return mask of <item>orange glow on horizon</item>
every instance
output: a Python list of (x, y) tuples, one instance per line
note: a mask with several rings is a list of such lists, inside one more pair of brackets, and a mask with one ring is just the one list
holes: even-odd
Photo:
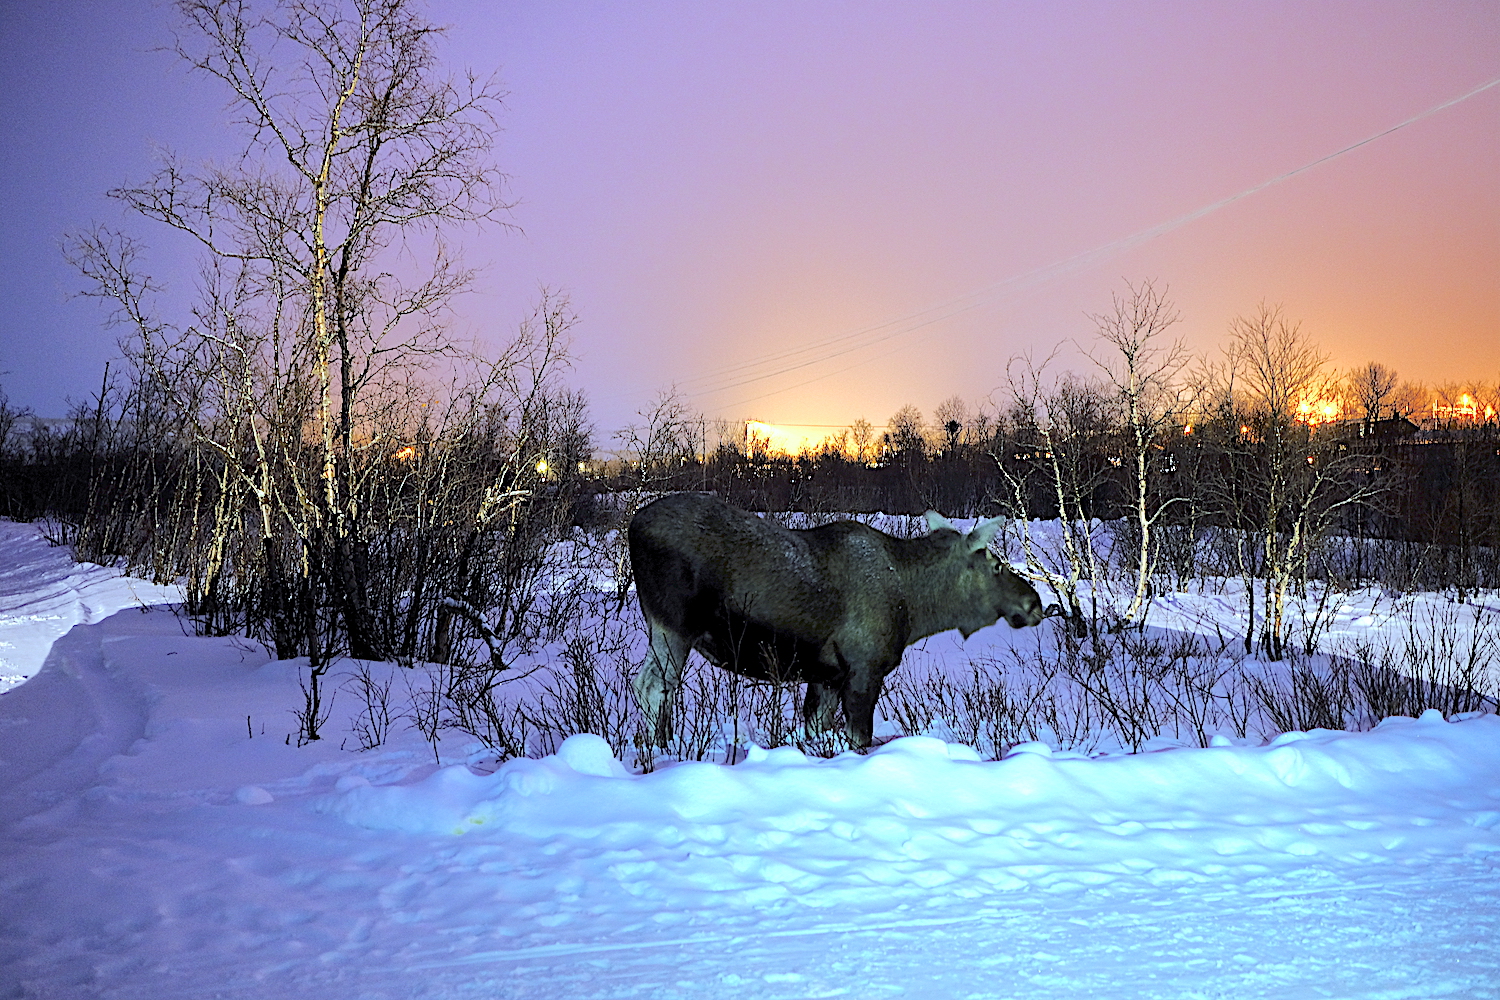
[(764, 439), (767, 443), (768, 451), (774, 454), (797, 455), (803, 450), (815, 447), (821, 438), (799, 429), (798, 425), (779, 425), (756, 420), (746, 420), (746, 440), (747, 446), (752, 438)]

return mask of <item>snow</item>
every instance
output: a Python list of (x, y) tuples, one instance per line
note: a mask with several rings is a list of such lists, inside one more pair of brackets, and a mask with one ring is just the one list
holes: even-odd
[(107, 611), (171, 596), (95, 567), (74, 567), (29, 526), (0, 524), (1, 641), (12, 670), (36, 675), (0, 697), (0, 997), (668, 997), (779, 998), (816, 997), (1500, 997), (1500, 720), (1493, 716), (1393, 718), (1368, 731), (1287, 733), (1268, 741), (1215, 737), (1213, 746), (1094, 756), (1023, 742), (997, 761), (929, 735), (896, 739), (866, 754), (812, 759), (792, 748), (754, 749), (737, 765), (694, 762), (633, 774), (596, 735), (573, 735), (546, 758), (493, 764), (482, 748), (449, 735), (436, 750), (404, 729), (382, 748), (358, 753), (345, 739), (354, 698), (336, 698), (326, 740), (295, 746), (298, 668), (243, 640), (190, 637), (170, 612)]
[(74, 562), (68, 549), (47, 542), (38, 525), (17, 523), (0, 519), (0, 622), (0, 693), (33, 676), (41, 667), (53, 642), (77, 624), (94, 624), (125, 608), (168, 603), (181, 599), (180, 589), (126, 577), (120, 571), (93, 564)]

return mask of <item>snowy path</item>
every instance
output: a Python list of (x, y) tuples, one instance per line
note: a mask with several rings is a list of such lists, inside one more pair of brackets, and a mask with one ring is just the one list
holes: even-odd
[(51, 545), (42, 536), (38, 525), (0, 520), (0, 693), (20, 683), (40, 670), (53, 642), (77, 624), (98, 622), (124, 608), (168, 603), (182, 599), (178, 589), (123, 576), (120, 572), (97, 565), (75, 563), (68, 549)]
[(285, 743), (297, 690), (295, 663), (271, 663), (241, 642), (185, 637), (171, 615), (127, 613), (70, 631), (31, 682), (0, 696), (0, 997), (228, 998), (875, 997), (991, 998), (1500, 997), (1500, 719), (1395, 720), (1370, 733), (1293, 735), (1266, 747), (1228, 746), (1087, 760), (1030, 748), (988, 764), (934, 739), (899, 740), (870, 755), (815, 762), (783, 749), (735, 766), (681, 765), (646, 776), (624, 775), (597, 741), (575, 737), (556, 758), (510, 763), (492, 775), (434, 763), (425, 743), (405, 741), (365, 754), (339, 749), (337, 738), (300, 748)]

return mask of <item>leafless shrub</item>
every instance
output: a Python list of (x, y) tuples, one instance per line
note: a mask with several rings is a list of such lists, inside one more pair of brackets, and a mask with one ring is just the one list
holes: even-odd
[(667, 749), (668, 755), (677, 760), (706, 760), (714, 749), (727, 750), (725, 735), (726, 724), (738, 717), (738, 697), (743, 681), (738, 675), (701, 663), (694, 670), (685, 671), (682, 694), (676, 701), (673, 737)]
[(1388, 716), (1417, 716), (1433, 707), (1446, 715), (1496, 710), (1497, 687), (1492, 665), (1500, 645), (1500, 625), (1485, 608), (1450, 603), (1419, 617), (1409, 617), (1394, 644), (1370, 640), (1353, 643), (1327, 661), (1301, 656), (1292, 657), (1285, 672), (1252, 674), (1246, 681), (1269, 724), (1278, 731), (1325, 729), (1368, 729)]
[(386, 741), (394, 720), (391, 692), (394, 676), (387, 671), (378, 678), (369, 661), (356, 660), (341, 689), (356, 699), (360, 707), (351, 724), (351, 730), (361, 751), (371, 750), (380, 746)]
[(402, 716), (423, 736), (433, 750), (435, 760), (440, 760), (438, 746), (443, 725), (443, 693), (447, 688), (447, 666), (443, 664), (422, 664), (419, 668), (405, 670), (402, 675), (408, 696), (407, 707)]
[(1266, 717), (1277, 732), (1304, 731), (1315, 729), (1344, 730), (1353, 705), (1347, 671), (1334, 666), (1325, 666), (1309, 661), (1294, 651), (1287, 659), (1283, 670), (1250, 675), (1245, 679)]
[[(1288, 639), (1297, 638), (1304, 655), (1311, 656), (1317, 652), (1321, 639), (1333, 623), (1336, 615), (1343, 603), (1343, 594), (1349, 590), (1348, 584), (1334, 573), (1329, 565), (1328, 553), (1321, 547), (1315, 552), (1323, 564), (1322, 578), (1310, 584), (1305, 574), (1301, 582), (1300, 593), (1301, 601), (1298, 614), (1292, 615), (1287, 631)], [(1309, 592), (1316, 595), (1316, 600), (1309, 600)], [(1304, 573), (1310, 567), (1304, 564)]]
[(916, 735), (936, 729), (994, 759), (1018, 742), (1043, 741), (1065, 749), (1088, 751), (1110, 746), (1138, 750), (1160, 736), (1204, 746), (1221, 731), (1243, 737), (1251, 733), (1255, 708), (1240, 671), (1242, 656), (1232, 649), (1232, 640), (1213, 641), (1189, 634), (1127, 631), (1078, 637), (1067, 623), (1054, 624), (1051, 635), (1038, 637), (1036, 647), (1015, 647), (1003, 658), (970, 660), (968, 673), (913, 669), (896, 674), (888, 685), (881, 711), (905, 734)]
[[(1293, 730), (1365, 728), (1392, 714), (1414, 715), (1432, 706), (1447, 714), (1494, 709), (1495, 684), (1489, 673), (1500, 635), (1491, 611), (1455, 602), (1413, 620), (1392, 647), (1361, 645), (1338, 657), (1307, 657), (1297, 650), (1283, 663), (1250, 662), (1233, 637), (1129, 630), (1080, 637), (1056, 622), (1000, 656), (973, 659), (959, 672), (912, 662), (890, 678), (880, 705), (882, 717), (904, 735), (933, 733), (975, 747), (983, 757), (997, 758), (1016, 743), (1036, 740), (1088, 753), (1105, 747), (1140, 750), (1159, 737), (1204, 746), (1220, 732), (1243, 738)], [(692, 656), (685, 667), (682, 694), (673, 704), (673, 737), (667, 747), (651, 745), (629, 685), (640, 653), (640, 623), (602, 594), (542, 666), (515, 681), (445, 664), (426, 664), (403, 673), (409, 701), (404, 717), (434, 745), (444, 730), (459, 730), (484, 742), (500, 758), (551, 753), (565, 736), (588, 731), (604, 737), (617, 757), (645, 772), (673, 760), (739, 761), (744, 745), (793, 746), (811, 755), (830, 757), (848, 749), (837, 724), (831, 732), (809, 732), (801, 716), (802, 684), (751, 681)], [(390, 685), (368, 685), (357, 676), (344, 688), (366, 701), (354, 734), (372, 746)]]
[[(1059, 730), (1074, 735), (1057, 710), (1049, 675), (1026, 669), (1027, 660), (1019, 657), (1009, 665), (987, 657), (970, 660), (968, 674), (956, 677), (942, 671), (899, 673), (889, 681), (881, 708), (905, 735), (925, 734), (938, 722), (952, 739), (975, 748), (982, 756), (998, 759), (1009, 746), (1022, 742), (1042, 739)], [(1059, 723), (1058, 730), (1048, 723)]]
[(782, 681), (742, 682), (747, 737), (752, 741), (765, 748), (795, 745), (799, 731), (798, 710), (802, 688), (798, 684)]
[(1236, 692), (1236, 669), (1242, 661), (1223, 642), (1216, 648), (1198, 637), (1174, 632), (1162, 643), (1160, 654), (1165, 660), (1158, 684), (1172, 723), (1174, 737), (1189, 738), (1199, 746), (1207, 746), (1211, 737), (1227, 726), (1242, 738), (1247, 733), (1242, 711), (1246, 700)]
[[(205, 632), (243, 632), (268, 641), (282, 658), (307, 657), (301, 735), (312, 740), (324, 716), (324, 673), (336, 656), (448, 663), (444, 689), (459, 725), (502, 736), (492, 700), (497, 676), (517, 656), (554, 637), (566, 603), (541, 591), (546, 550), (569, 523), (582, 460), (592, 452), (582, 399), (561, 387), (572, 315), (564, 298), (548, 295), (500, 357), (479, 360), (446, 333), (445, 311), (474, 275), (449, 257), (442, 233), (450, 226), (499, 220), (499, 176), (489, 158), (498, 91), (492, 81), (444, 75), (432, 47), (440, 32), (408, 0), (352, 5), (317, 0), (261, 6), (182, 0), (176, 52), (195, 72), (227, 87), (244, 131), (243, 157), (232, 166), (194, 171), (170, 158), (144, 185), (110, 192), (137, 214), (185, 237), (204, 254), (198, 303), (178, 326), (156, 315), (156, 286), (140, 267), (144, 249), (129, 235), (99, 226), (70, 238), (67, 252), (89, 283), (87, 294), (112, 302), (135, 372), (118, 405), (105, 405), (108, 380), (95, 411), (88, 512), (78, 551), (89, 559), (115, 553), (159, 579), (186, 577), (187, 611)], [(414, 239), (430, 249), (393, 266), (391, 258)], [(106, 430), (126, 445), (111, 453)]]
[(446, 684), (442, 693), (443, 727), (458, 730), (471, 736), (496, 753), (499, 760), (528, 756), (534, 724), (524, 703), (503, 697), (499, 687), (509, 679), (496, 669), (479, 667), (467, 669), (450, 667), (445, 673)]
[(1162, 731), (1164, 713), (1159, 698), (1164, 666), (1164, 649), (1160, 639), (1135, 632), (1112, 633), (1095, 630), (1083, 637), (1068, 629), (1060, 637), (1058, 653), (1063, 674), (1083, 691), (1124, 744), (1134, 750)]
[(1432, 707), (1447, 716), (1478, 711), (1495, 711), (1500, 690), (1494, 667), (1500, 648), (1500, 623), (1494, 613), (1480, 606), (1448, 603), (1431, 610), (1424, 619), (1409, 617), (1395, 647), (1367, 641), (1354, 643), (1337, 662), (1350, 674), (1350, 686), (1358, 698), (1359, 722), (1367, 726), (1389, 716), (1415, 716)]
[(562, 656), (563, 664), (538, 679), (535, 700), (526, 711), (538, 738), (537, 751), (550, 754), (564, 738), (577, 733), (591, 733), (604, 738), (617, 758), (627, 761), (641, 723), (630, 686), (633, 670), (631, 636), (616, 620), (604, 620), (595, 628), (581, 629), (567, 640)]
[(324, 691), (320, 683), (322, 672), (317, 666), (299, 669), (299, 685), (302, 695), (302, 704), (291, 712), (297, 720), (297, 743), (299, 747), (322, 738), (321, 731), (329, 716), (336, 695), (336, 691)]

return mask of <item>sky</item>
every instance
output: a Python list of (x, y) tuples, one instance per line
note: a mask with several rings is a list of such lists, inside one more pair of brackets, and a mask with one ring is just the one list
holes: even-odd
[[(1147, 240), (1127, 240), (1323, 158), (1500, 77), (1500, 7), (1491, 2), (1229, 3), (484, 3), (444, 0), (429, 9), (451, 29), (439, 52), (448, 67), (497, 73), (507, 93), (495, 154), (515, 204), (505, 228), (459, 234), (467, 263), (482, 268), (474, 290), (455, 303), (454, 331), (498, 350), (546, 287), (567, 293), (577, 314), (571, 382), (588, 394), (600, 444), (673, 387), (706, 416), (834, 427), (863, 416), (878, 425), (908, 402), (926, 413), (955, 393), (973, 405), (1001, 398), (1008, 360), (1026, 354), (1080, 369), (1096, 316), (1132, 281), (1165, 284), (1183, 317), (1175, 331), (1193, 350), (1216, 351), (1232, 318), (1278, 302), (1343, 366), (1379, 359), (1413, 381), (1500, 377), (1500, 86)], [(0, 382), (14, 403), (54, 416), (95, 389), (119, 336), (59, 253), (61, 234), (96, 222), (127, 223), (106, 190), (147, 176), (160, 149), (194, 160), (233, 154), (224, 95), (156, 49), (169, 38), (172, 9), (149, 0), (62, 3), (8, 0), (0, 8)], [(163, 308), (179, 319), (194, 288), (190, 256), (168, 234), (129, 223), (152, 246), (155, 273), (172, 288)]]

